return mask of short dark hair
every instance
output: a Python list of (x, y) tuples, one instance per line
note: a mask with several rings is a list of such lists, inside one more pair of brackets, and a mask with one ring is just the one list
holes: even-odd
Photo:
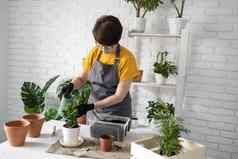
[(93, 29), (93, 35), (96, 41), (101, 44), (104, 45), (108, 46), (116, 44), (120, 41), (122, 34), (123, 28), (119, 19), (111, 15), (105, 15), (100, 17), (99, 17), (96, 22)]

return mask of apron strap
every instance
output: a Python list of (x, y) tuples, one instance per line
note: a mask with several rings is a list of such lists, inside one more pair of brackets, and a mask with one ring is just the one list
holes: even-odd
[(120, 61), (120, 44), (118, 44), (116, 48), (116, 53), (115, 51), (116, 55), (114, 62), (114, 65), (117, 67)]

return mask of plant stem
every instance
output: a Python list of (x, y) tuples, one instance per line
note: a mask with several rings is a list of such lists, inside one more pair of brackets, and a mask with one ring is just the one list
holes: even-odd
[(185, 1), (186, 0), (182, 0), (181, 12), (180, 13), (180, 18), (182, 18), (184, 9)]
[(178, 8), (174, 2), (173, 5), (176, 10), (178, 17), (180, 17), (180, 13)]
[(146, 9), (143, 14), (142, 17), (143, 19), (148, 11), (148, 9)]

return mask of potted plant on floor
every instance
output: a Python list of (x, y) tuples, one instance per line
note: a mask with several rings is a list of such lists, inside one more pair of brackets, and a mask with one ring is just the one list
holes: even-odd
[[(71, 94), (73, 102), (75, 106), (78, 106), (82, 104), (86, 104), (88, 101), (91, 92), (92, 86), (91, 88), (91, 84), (88, 80), (86, 83), (82, 85), (79, 89), (74, 89)], [(57, 88), (57, 92), (56, 93), (58, 98), (61, 102), (62, 103), (64, 99), (62, 94), (61, 94), (63, 86), (67, 84), (72, 81), (72, 79), (68, 79), (59, 84)], [(82, 124), (86, 124), (86, 115), (84, 115), (82, 116), (77, 118), (78, 123)], [(61, 115), (60, 115), (63, 109), (63, 106), (61, 106), (58, 111), (58, 117), (56, 118), (62, 118)]]
[(152, 128), (159, 128), (160, 126), (160, 121), (162, 118), (161, 114), (169, 114), (174, 115), (175, 109), (173, 105), (174, 104), (172, 104), (165, 102), (160, 98), (157, 99), (153, 101), (148, 101), (148, 106), (146, 108), (147, 114), (147, 118), (149, 122), (150, 123), (151, 123)]
[(171, 2), (171, 3), (175, 9), (177, 14), (177, 17), (174, 17), (168, 18), (168, 21), (170, 34), (180, 34), (182, 29), (184, 29), (188, 21), (188, 19), (184, 18), (183, 15), (184, 10), (185, 0), (170, 0)]
[[(80, 128), (77, 122), (77, 117), (78, 113), (77, 108), (72, 102), (66, 102), (63, 111), (63, 118), (65, 122), (62, 129), (63, 139), (63, 144), (69, 146), (76, 146), (78, 144), (79, 130)], [(70, 98), (69, 101), (72, 101)]]
[(136, 17), (134, 22), (133, 29), (130, 31), (137, 32), (144, 32), (145, 30), (145, 22), (146, 24), (145, 15), (149, 12), (151, 12), (157, 9), (163, 2), (160, 0), (124, 0), (128, 3), (132, 4), (134, 8), (136, 11)]
[(166, 51), (162, 51), (158, 52), (158, 53), (156, 57), (156, 62), (153, 64), (156, 82), (156, 83), (161, 84), (165, 84), (170, 75), (176, 75), (177, 73), (177, 68), (175, 64), (171, 61), (169, 61), (167, 60), (168, 52)]
[(22, 118), (29, 121), (31, 123), (30, 127), (29, 136), (32, 137), (36, 137), (40, 136), (40, 132), (44, 121), (44, 116), (40, 113), (43, 113), (45, 107), (45, 103), (46, 95), (47, 91), (52, 84), (59, 76), (59, 75), (56, 76), (48, 80), (45, 84), (43, 88), (33, 82), (24, 82), (21, 88), (21, 94), (22, 100), (24, 104), (24, 109), (26, 113), (28, 113), (29, 114), (23, 116)]

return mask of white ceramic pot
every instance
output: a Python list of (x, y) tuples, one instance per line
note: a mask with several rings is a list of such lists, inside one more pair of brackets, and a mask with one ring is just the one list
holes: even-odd
[(165, 84), (166, 82), (166, 78), (164, 78), (161, 74), (155, 73), (155, 80), (157, 84)]
[(80, 127), (76, 128), (66, 128), (64, 125), (62, 128), (63, 141), (65, 145), (77, 145), (78, 143), (79, 134), (80, 130)]
[(183, 29), (185, 28), (188, 21), (188, 19), (184, 18), (168, 18), (168, 20), (169, 30), (170, 34), (180, 34), (182, 30)]
[(139, 17), (135, 17), (134, 20), (134, 22), (132, 30), (134, 32), (138, 32), (142, 33), (145, 32), (145, 27), (146, 19), (144, 18)]

